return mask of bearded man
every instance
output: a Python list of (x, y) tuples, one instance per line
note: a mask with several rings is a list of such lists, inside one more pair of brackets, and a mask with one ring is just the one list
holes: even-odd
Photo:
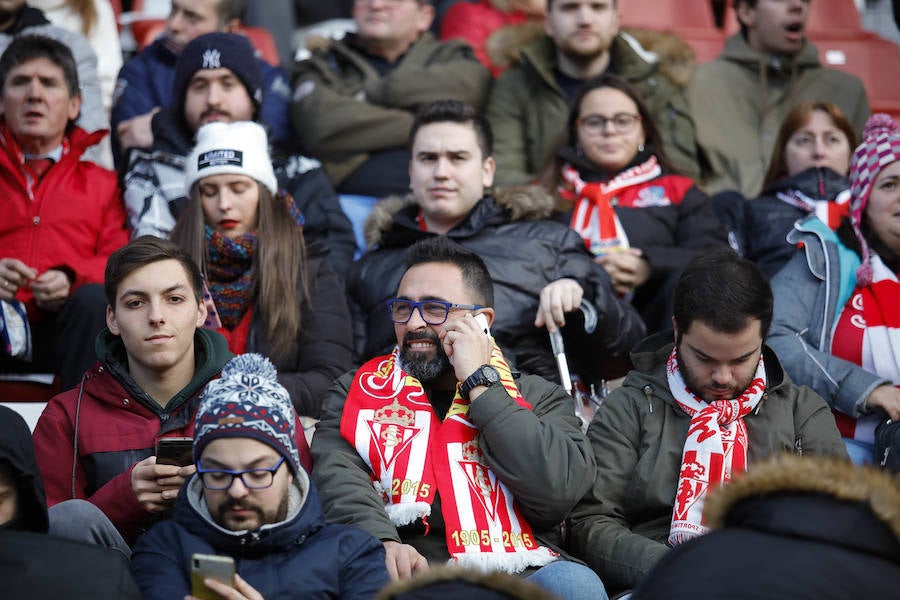
[(407, 578), (437, 563), (451, 561), (465, 567), (520, 574), (561, 598), (608, 598), (600, 581), (590, 569), (565, 557), (560, 549), (560, 523), (593, 482), (594, 462), (573, 410), (572, 400), (561, 387), (542, 378), (513, 372), (488, 330), (494, 318), (492, 279), (482, 259), (445, 236), (433, 236), (411, 245), (396, 296), (386, 302), (398, 344), (390, 354), (373, 359), (339, 379), (325, 401), (313, 444), (315, 481), (329, 522), (355, 524), (382, 541), (386, 551), (388, 571), (394, 580)]
[(753, 263), (725, 250), (696, 258), (687, 267), (676, 285), (673, 318), (675, 345), (665, 332), (646, 338), (631, 355), (635, 368), (596, 412), (588, 431), (598, 468), (593, 488), (572, 512), (569, 525), (573, 550), (593, 568), (612, 591), (634, 588), (669, 549), (706, 532), (702, 517), (705, 497), (755, 463), (777, 453), (833, 455), (848, 457), (831, 413), (824, 400), (808, 388), (794, 385), (773, 352), (764, 342), (773, 316), (773, 296), (767, 279)]

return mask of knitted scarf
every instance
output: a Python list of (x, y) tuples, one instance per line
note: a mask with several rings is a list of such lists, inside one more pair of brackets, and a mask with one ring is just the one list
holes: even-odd
[(679, 369), (677, 358), (677, 349), (673, 349), (667, 361), (667, 373), (668, 385), (679, 408), (692, 418), (684, 446), (669, 538), (670, 545), (675, 546), (705, 533), (708, 529), (702, 522), (703, 505), (709, 491), (730, 481), (735, 473), (746, 470), (748, 438), (743, 418), (755, 408), (763, 397), (766, 387), (766, 375), (762, 354), (753, 379), (745, 391), (738, 398), (707, 402), (696, 396), (686, 385)]
[[(350, 388), (342, 414), (340, 429), (342, 437), (353, 446), (370, 469), (373, 486), (384, 503), (387, 514), (397, 527), (422, 519), (426, 524), (436, 493), (441, 495), (441, 508), (446, 527), (446, 541), (451, 559), (462, 566), (517, 573), (531, 566), (542, 566), (557, 559), (556, 553), (538, 544), (513, 495), (488, 464), (478, 443), (476, 426), (467, 418), (469, 402), (461, 397), (458, 386), (452, 403), (443, 422), (439, 420), (419, 381), (402, 370), (398, 351), (396, 347), (391, 355), (374, 358), (359, 369)], [(503, 388), (517, 404), (530, 410), (531, 406), (522, 398), (500, 349), (494, 344), (490, 363), (500, 372)]]
[(571, 189), (560, 188), (559, 192), (561, 196), (575, 201), (570, 227), (581, 235), (590, 251), (597, 256), (624, 249), (629, 246), (627, 236), (615, 212), (614, 208), (617, 194), (629, 187), (647, 182), (659, 176), (663, 172), (655, 156), (651, 156), (648, 160), (622, 172), (608, 182), (585, 182), (575, 167), (568, 163), (562, 167), (561, 176)]
[[(894, 272), (886, 266), (878, 255), (873, 254), (871, 261), (873, 272), (873, 279), (870, 285), (856, 288), (839, 316), (832, 339), (832, 354), (859, 366), (868, 371), (891, 381), (896, 385), (900, 385), (900, 282)], [(868, 443), (874, 443), (874, 429), (883, 418), (878, 414), (867, 415), (856, 419), (835, 411), (836, 422), (842, 436)]]
[(246, 311), (253, 303), (256, 279), (252, 269), (253, 258), (257, 248), (258, 239), (254, 233), (247, 233), (232, 239), (206, 225), (205, 230), (205, 239), (208, 250), (207, 273), (209, 289), (213, 297), (218, 315), (223, 326), (229, 330), (237, 326)]

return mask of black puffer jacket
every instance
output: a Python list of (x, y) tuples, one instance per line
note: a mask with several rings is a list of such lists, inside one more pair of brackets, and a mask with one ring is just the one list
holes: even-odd
[[(586, 334), (580, 311), (567, 315), (567, 324), (563, 329), (570, 369), (589, 379), (623, 374), (631, 347), (642, 338), (644, 327), (639, 315), (627, 304), (618, 299), (604, 270), (593, 262), (580, 237), (566, 226), (544, 220), (552, 213), (553, 199), (536, 187), (511, 188), (496, 198), (486, 197), (479, 201), (464, 220), (448, 232), (447, 236), (482, 257), (493, 278), (496, 315), (492, 332), (508, 359), (520, 370), (557, 381), (559, 377), (546, 330), (533, 325), (539, 304), (540, 291), (551, 282), (563, 278), (572, 278), (581, 284), (586, 302), (597, 311), (598, 323), (593, 333)], [(396, 293), (404, 270), (404, 252), (416, 241), (436, 234), (421, 230), (416, 220), (419, 209), (412, 199), (391, 198), (376, 205), (366, 224), (367, 242), (371, 250), (354, 265), (348, 280), (351, 311), (354, 317), (357, 359), (361, 361), (385, 352), (397, 342), (384, 303)]]
[(849, 181), (826, 167), (820, 168), (812, 167), (793, 176), (780, 179), (768, 185), (758, 198), (744, 201), (736, 192), (727, 192), (719, 195), (715, 201), (720, 205), (724, 202), (739, 202), (730, 210), (725, 212), (731, 242), (744, 257), (755, 262), (769, 278), (775, 275), (794, 254), (796, 247), (785, 239), (797, 220), (810, 216), (810, 212), (780, 199), (779, 194), (791, 196), (799, 194), (812, 201), (826, 200), (831, 202), (848, 193)]

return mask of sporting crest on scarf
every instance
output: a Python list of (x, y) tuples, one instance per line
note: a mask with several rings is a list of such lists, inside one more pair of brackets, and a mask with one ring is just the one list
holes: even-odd
[[(374, 487), (383, 500), (387, 514), (396, 526), (403, 526), (430, 515), (435, 496), (440, 492), (442, 513), (446, 528), (446, 542), (452, 560), (463, 566), (516, 573), (530, 566), (541, 566), (557, 559), (556, 553), (538, 544), (531, 528), (521, 513), (511, 492), (496, 475), (486, 459), (477, 439), (478, 430), (468, 418), (469, 402), (461, 397), (458, 390), (443, 422), (437, 417), (419, 381), (403, 371), (396, 347), (391, 354), (371, 360), (360, 368), (351, 386), (343, 411), (340, 429), (342, 437), (354, 447), (369, 468)], [(521, 396), (499, 348), (494, 344), (490, 363), (500, 372), (502, 386), (516, 403), (530, 410), (530, 406)]]
[(766, 376), (762, 354), (752, 381), (738, 398), (707, 402), (696, 396), (687, 386), (680, 372), (677, 359), (677, 349), (673, 349), (667, 362), (667, 377), (670, 390), (679, 408), (691, 418), (688, 434), (685, 441), (676, 492), (669, 538), (669, 543), (674, 546), (706, 533), (708, 529), (702, 522), (703, 505), (710, 490), (729, 482), (736, 473), (746, 470), (748, 439), (743, 417), (755, 409), (763, 397), (766, 389)]
[(780, 201), (800, 209), (819, 218), (823, 222), (832, 230), (837, 229), (843, 219), (849, 215), (849, 206), (850, 194), (849, 190), (845, 190), (838, 194), (833, 201), (828, 199), (819, 199), (811, 198), (799, 190), (790, 190), (785, 192), (777, 192), (776, 196)]

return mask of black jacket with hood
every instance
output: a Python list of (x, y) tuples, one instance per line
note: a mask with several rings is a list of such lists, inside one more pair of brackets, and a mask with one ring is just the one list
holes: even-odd
[[(494, 307), (497, 313), (491, 330), (508, 360), (519, 370), (558, 382), (559, 375), (546, 329), (534, 327), (541, 291), (549, 283), (562, 278), (572, 278), (582, 286), (587, 311), (598, 318), (592, 333), (586, 333), (582, 313), (577, 311), (566, 315), (567, 323), (562, 329), (571, 370), (588, 379), (623, 375), (630, 348), (641, 339), (645, 330), (641, 318), (631, 306), (617, 298), (608, 275), (592, 258), (579, 235), (564, 225), (546, 220), (552, 213), (553, 199), (538, 187), (524, 186), (507, 190), (495, 198), (488, 196), (477, 202), (464, 220), (447, 232), (447, 237), (480, 256), (487, 266), (494, 284)], [(394, 296), (404, 271), (404, 253), (416, 241), (436, 235), (421, 229), (417, 221), (419, 209), (412, 198), (391, 198), (376, 205), (366, 224), (367, 242), (371, 250), (355, 263), (348, 280), (348, 290), (355, 331), (357, 359), (361, 361), (387, 352), (396, 342), (392, 323), (385, 308), (385, 301)]]
[(0, 473), (6, 472), (14, 484), (18, 509), (12, 520), (0, 525), (0, 579), (3, 599), (47, 600), (60, 598), (94, 600), (138, 600), (141, 596), (128, 570), (128, 566), (121, 554), (110, 549), (47, 536), (49, 522), (43, 484), (37, 464), (29, 428), (20, 415), (6, 407), (0, 405)]

